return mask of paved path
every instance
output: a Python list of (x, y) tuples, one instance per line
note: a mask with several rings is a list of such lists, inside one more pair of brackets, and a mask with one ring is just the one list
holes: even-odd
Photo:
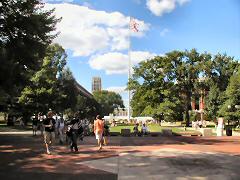
[(173, 179), (182, 180), (188, 179), (201, 180), (239, 180), (240, 174), (239, 168), (240, 156), (240, 137), (213, 137), (209, 138), (201, 137), (111, 137), (109, 146), (104, 147), (103, 152), (98, 152), (96, 146), (94, 137), (86, 137), (84, 141), (80, 141), (80, 149), (79, 153), (70, 153), (67, 146), (61, 146), (57, 145), (53, 147), (53, 155), (45, 155), (43, 140), (41, 136), (34, 137), (28, 134), (22, 135), (14, 135), (0, 134), (0, 178), (5, 176), (5, 179), (32, 179), (36, 180), (41, 179), (47, 180), (50, 179), (85, 179), (89, 180), (96, 179), (117, 179), (121, 180), (130, 179), (142, 179), (146, 180), (150, 179), (163, 180)]

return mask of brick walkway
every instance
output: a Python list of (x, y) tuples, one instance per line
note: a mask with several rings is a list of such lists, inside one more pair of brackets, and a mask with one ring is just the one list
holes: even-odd
[(0, 135), (0, 177), (5, 177), (5, 179), (42, 179), (46, 180), (55, 178), (60, 179), (85, 179), (89, 180), (94, 179), (166, 179), (204, 179), (208, 180), (223, 179), (239, 179), (240, 175), (239, 167), (240, 157), (240, 137), (211, 137), (207, 138), (203, 137), (111, 137), (109, 146), (104, 147), (102, 152), (97, 152), (96, 141), (93, 137), (86, 137), (83, 142), (79, 142), (80, 151), (77, 153), (71, 153), (67, 146), (63, 146), (57, 145), (53, 147), (53, 155), (46, 155), (42, 138), (41, 136), (34, 137), (30, 135)]

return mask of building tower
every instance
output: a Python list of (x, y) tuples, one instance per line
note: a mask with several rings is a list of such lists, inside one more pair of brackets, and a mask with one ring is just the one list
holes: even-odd
[(101, 91), (102, 89), (101, 78), (99, 77), (93, 77), (92, 80), (92, 92), (97, 91)]

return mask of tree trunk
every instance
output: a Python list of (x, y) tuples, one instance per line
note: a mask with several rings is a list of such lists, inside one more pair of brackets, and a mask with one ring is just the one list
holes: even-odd
[(189, 127), (190, 123), (189, 109), (190, 111), (191, 109), (191, 92), (188, 92), (187, 95), (187, 102), (185, 114), (186, 116), (185, 115), (186, 119), (186, 127)]
[(186, 127), (189, 127), (190, 122), (189, 111), (187, 108), (185, 111), (186, 125)]

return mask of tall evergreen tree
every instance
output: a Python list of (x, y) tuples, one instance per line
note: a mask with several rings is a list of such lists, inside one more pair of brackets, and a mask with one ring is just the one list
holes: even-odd
[(206, 108), (205, 106), (206, 113), (210, 119), (216, 121), (217, 116), (218, 118), (218, 113), (221, 103), (222, 105), (223, 97), (223, 92), (221, 92), (217, 85), (218, 84), (213, 84), (210, 88), (209, 93), (208, 91), (208, 96), (206, 98)]
[(219, 114), (223, 116), (229, 121), (239, 121), (240, 117), (240, 65), (237, 72), (236, 72), (231, 76), (230, 81), (225, 93), (225, 100), (219, 111)]
[(0, 96), (5, 97), (0, 99), (0, 104), (3, 110), (7, 104), (11, 104), (15, 102), (21, 91), (29, 82), (32, 75), (41, 67), (43, 58), (45, 54), (46, 47), (51, 43), (52, 39), (57, 35), (52, 32), (55, 30), (55, 26), (58, 21), (53, 14), (53, 10), (43, 10), (44, 5), (38, 0), (27, 0), (23, 1), (17, 0), (2, 0), (0, 4), (0, 55), (1, 59), (0, 74)]

